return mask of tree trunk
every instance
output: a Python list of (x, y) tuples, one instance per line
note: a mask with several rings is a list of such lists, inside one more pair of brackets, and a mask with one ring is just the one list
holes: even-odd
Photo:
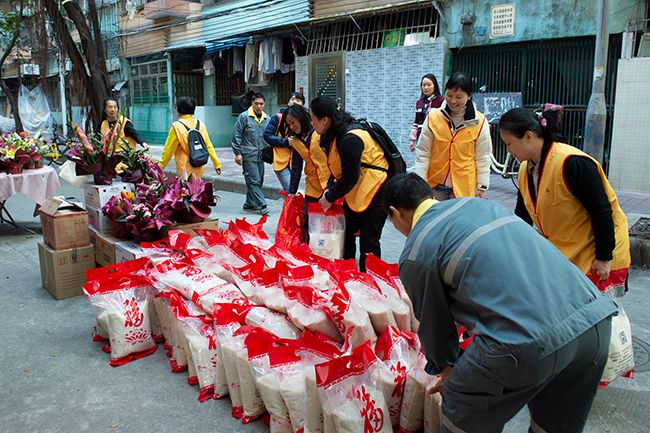
[(20, 32), (20, 26), (22, 22), (23, 8), (23, 0), (21, 0), (19, 8), (18, 17), (15, 26), (14, 33), (10, 42), (5, 51), (0, 58), (0, 85), (8, 100), (14, 116), (16, 132), (23, 132), (23, 127), (19, 111), (19, 107), (17, 99), (11, 92), (9, 88), (1, 77), (2, 67), (8, 56), (13, 49), (15, 44), (18, 39)]

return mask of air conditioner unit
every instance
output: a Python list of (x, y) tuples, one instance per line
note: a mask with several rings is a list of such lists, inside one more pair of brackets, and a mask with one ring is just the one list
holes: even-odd
[(644, 33), (641, 37), (637, 54), (637, 57), (650, 57), (650, 33)]
[(36, 64), (22, 64), (21, 67), (21, 71), (22, 75), (40, 75), (40, 65)]

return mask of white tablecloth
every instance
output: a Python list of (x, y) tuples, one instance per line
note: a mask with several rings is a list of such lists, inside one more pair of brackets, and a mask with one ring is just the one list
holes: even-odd
[(33, 201), (40, 205), (48, 198), (52, 197), (60, 185), (58, 175), (54, 169), (48, 165), (39, 169), (25, 170), (20, 174), (12, 174), (0, 173), (0, 203), (17, 193), (23, 193), (30, 197)]

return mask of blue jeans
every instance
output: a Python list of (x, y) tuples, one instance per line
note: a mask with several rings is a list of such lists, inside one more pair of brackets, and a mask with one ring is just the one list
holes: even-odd
[(277, 177), (280, 182), (281, 186), (285, 193), (289, 193), (291, 174), (290, 168), (287, 165), (287, 167), (279, 171), (275, 172)]
[(264, 172), (264, 162), (260, 161), (253, 161), (244, 159), (242, 164), (243, 172), (247, 189), (246, 200), (244, 204), (244, 208), (255, 209), (260, 209), (267, 206), (262, 187), (263, 186)]

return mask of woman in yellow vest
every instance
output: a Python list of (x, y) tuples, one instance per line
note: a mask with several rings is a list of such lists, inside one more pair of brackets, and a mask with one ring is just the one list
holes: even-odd
[(360, 254), (359, 265), (360, 271), (365, 271), (365, 260), (368, 253), (381, 257), (380, 238), (386, 219), (386, 214), (382, 206), (382, 188), (388, 177), (388, 162), (380, 145), (372, 139), (368, 132), (357, 127), (355, 119), (348, 113), (339, 109), (333, 99), (326, 97), (318, 97), (310, 102), (312, 126), (319, 139), (319, 144), (327, 156), (327, 163), (332, 175), (332, 180), (319, 201), (324, 210), (330, 209), (332, 203), (343, 197), (346, 224), (344, 248), (344, 259), (356, 258), (356, 243), (355, 234), (359, 231)]
[[(263, 134), (264, 141), (271, 146), (273, 153), (273, 167), (277, 177), (280, 182), (283, 189), (286, 193), (289, 193), (291, 158), (291, 150), (289, 146), (288, 138), (291, 132), (287, 126), (286, 120), (283, 116), (286, 109), (283, 109), (270, 119)], [(303, 94), (296, 92), (290, 96), (288, 103), (289, 107), (295, 104), (304, 105), (305, 100)]]
[(131, 120), (119, 114), (119, 108), (116, 100), (109, 98), (104, 100), (103, 106), (105, 115), (100, 128), (102, 136), (106, 136), (109, 132), (112, 133), (115, 127), (120, 127), (119, 134), (121, 138), (122, 146), (127, 147), (127, 146), (132, 150), (136, 150), (136, 144), (140, 144), (146, 151), (148, 149), (148, 145), (140, 136), (135, 129)]
[(587, 154), (565, 143), (560, 134), (562, 113), (558, 106), (538, 114), (523, 108), (517, 108), (509, 111), (502, 116), (499, 123), (500, 134), (510, 153), (522, 162), (518, 176), (519, 190), (515, 213), (530, 224), (534, 224), (541, 234), (552, 242), (563, 254), (592, 280), (600, 290), (614, 296), (625, 294), (630, 258), (630, 249), (627, 219), (619, 204), (617, 197), (599, 163)]
[(290, 133), (288, 141), (292, 153), (291, 158), (291, 169), (289, 186), (287, 192), (291, 196), (297, 193), (304, 164), (305, 184), (305, 200), (303, 210), (303, 216), (302, 239), (304, 243), (309, 243), (308, 226), (308, 203), (318, 202), (327, 187), (331, 174), (327, 162), (327, 156), (320, 146), (320, 136), (312, 131), (309, 111), (300, 104), (293, 104), (286, 109), (283, 115)]
[[(196, 128), (198, 120), (194, 118), (195, 106), (194, 100), (190, 97), (179, 97), (176, 103), (176, 109), (180, 117), (178, 121), (173, 122), (162, 152), (160, 164), (162, 168), (165, 168), (173, 156), (176, 163), (176, 172), (179, 177), (186, 178), (193, 174), (196, 178), (201, 178), (204, 171), (204, 166), (200, 167), (193, 167), (190, 163), (189, 157), (188, 136), (188, 130)], [(202, 121), (199, 126), (199, 130), (204, 140), (211, 160), (218, 175), (221, 175), (221, 164), (215, 152), (213, 145), (210, 140), (207, 130)]]
[(490, 176), (490, 157), (492, 150), (492, 145), (489, 128), (484, 115), (477, 110), (471, 99), (473, 85), (471, 77), (459, 72), (454, 72), (445, 85), (445, 100), (439, 109), (431, 109), (422, 128), (422, 132), (416, 146), (415, 165), (414, 171), (429, 183), (434, 191), (435, 199), (442, 200), (457, 197), (483, 197), (489, 186)]

